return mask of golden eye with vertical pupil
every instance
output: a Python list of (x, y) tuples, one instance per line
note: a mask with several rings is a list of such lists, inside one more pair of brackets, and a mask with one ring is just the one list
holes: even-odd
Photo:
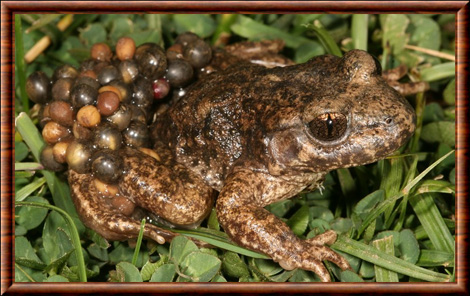
[(342, 137), (346, 131), (348, 122), (347, 118), (344, 114), (338, 113), (325, 113), (318, 116), (309, 123), (308, 125), (311, 132), (312, 136), (319, 140), (324, 141), (333, 141), (338, 139)]

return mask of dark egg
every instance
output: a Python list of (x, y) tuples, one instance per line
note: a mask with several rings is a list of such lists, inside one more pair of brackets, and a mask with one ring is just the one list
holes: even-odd
[(126, 145), (138, 148), (139, 147), (148, 147), (149, 141), (149, 132), (146, 124), (139, 121), (132, 121), (129, 126), (129, 127), (125, 129), (122, 133), (123, 139)]
[(118, 155), (114, 153), (110, 150), (101, 150), (93, 156), (92, 167), (92, 171), (93, 175), (101, 181), (107, 183), (114, 183), (119, 180), (122, 175), (122, 159)]
[(51, 98), (51, 85), (50, 80), (44, 72), (38, 71), (33, 73), (27, 78), (26, 85), (26, 92), (28, 96), (33, 102), (41, 104), (47, 103)]
[(167, 67), (167, 62), (166, 55), (162, 48), (158, 45), (154, 43), (145, 43), (137, 48), (135, 54), (135, 59), (139, 68), (139, 73), (152, 80), (160, 78), (164, 75)]
[(209, 44), (200, 39), (195, 40), (195, 41), (188, 43), (184, 50), (183, 54), (186, 60), (188, 60), (191, 65), (195, 68), (201, 68), (207, 65), (210, 61), (212, 57), (212, 50)]
[(169, 63), (167, 74), (166, 76), (171, 86), (176, 87), (183, 87), (190, 83), (193, 78), (193, 73), (194, 75), (193, 69), (190, 63), (184, 60), (180, 59), (176, 59), (174, 60), (170, 60)]
[(120, 132), (116, 126), (110, 123), (103, 123), (98, 126), (95, 131), (94, 136), (94, 145), (98, 148), (105, 149), (116, 150), (120, 148), (122, 143), (122, 137)]

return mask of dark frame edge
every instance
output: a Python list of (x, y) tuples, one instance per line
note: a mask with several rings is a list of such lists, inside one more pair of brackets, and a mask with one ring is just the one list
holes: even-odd
[(12, 90), (13, 90), (12, 79), (13, 68), (12, 43), (13, 38), (12, 33), (13, 20), (11, 10), (2, 1), (1, 6), (1, 103), (1, 177), (1, 293), (3, 294), (13, 282), (13, 220), (12, 213), (14, 213), (13, 202), (13, 189), (14, 185), (12, 176), (13, 172), (13, 143), (12, 139), (13, 121)]
[(86, 285), (79, 283), (13, 283), (13, 221), (14, 205), (13, 154), (14, 150), (13, 137), (14, 126), (13, 119), (13, 97), (14, 93), (12, 84), (14, 72), (13, 18), (15, 13), (50, 12), (65, 12), (85, 13), (90, 12), (90, 4), (85, 1), (72, 1), (56, 3), (44, 2), (25, 3), (20, 1), (3, 1), (1, 5), (2, 24), (1, 59), (1, 183), (1, 294), (58, 293), (62, 292), (85, 293), (155, 293), (156, 289), (161, 293), (213, 293), (217, 292), (260, 293), (271, 293), (286, 291), (301, 293), (315, 292), (334, 293), (363, 293), (373, 291), (377, 293), (410, 293), (417, 292), (435, 294), (439, 293), (469, 295), (467, 262), (469, 234), (468, 229), (470, 208), (468, 188), (469, 128), (468, 118), (469, 110), (468, 86), (469, 50), (468, 28), (469, 12), (468, 1), (415, 1), (380, 3), (379, 1), (342, 1), (334, 3), (324, 1), (314, 2), (303, 2), (299, 1), (287, 2), (276, 1), (272, 5), (262, 1), (255, 1), (248, 3), (243, 1), (223, 2), (213, 2), (209, 5), (202, 2), (182, 1), (148, 2), (121, 2), (117, 8), (115, 3), (93, 2), (93, 11), (103, 13), (140, 12), (146, 9), (166, 13), (195, 11), (217, 13), (234, 12), (238, 13), (307, 12), (341, 13), (346, 11), (356, 13), (378, 12), (383, 13), (435, 13), (455, 13), (457, 17), (456, 22), (456, 83), (457, 109), (456, 148), (457, 218), (456, 247), (458, 251), (456, 257), (456, 283), (363, 283), (359, 285), (352, 283), (296, 283), (294, 288), (293, 283), (272, 283), (265, 285), (258, 283), (163, 283), (158, 285), (147, 283), (90, 283)]

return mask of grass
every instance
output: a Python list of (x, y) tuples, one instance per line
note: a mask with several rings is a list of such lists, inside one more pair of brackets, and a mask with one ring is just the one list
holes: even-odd
[[(25, 95), (25, 77), (39, 69), (51, 76), (54, 68), (65, 62), (75, 66), (88, 57), (91, 45), (97, 42), (108, 42), (112, 47), (120, 36), (130, 35), (140, 44), (150, 41), (169, 47), (178, 33), (192, 29), (200, 36), (218, 45), (228, 33), (230, 42), (250, 40), (281, 38), (286, 42), (285, 54), (298, 62), (303, 62), (316, 55), (328, 53), (339, 55), (352, 48), (362, 48), (377, 56), (385, 70), (403, 64), (413, 69), (403, 81), (429, 81), (431, 91), (407, 97), (417, 112), (417, 133), (397, 154), (371, 165), (334, 171), (327, 175), (322, 192), (305, 192), (294, 198), (267, 206), (269, 210), (284, 220), (300, 237), (309, 238), (326, 229), (333, 229), (341, 235), (332, 247), (343, 254), (351, 264), (353, 271), (342, 272), (332, 264), (325, 264), (336, 281), (398, 281), (403, 282), (426, 281), (453, 281), (455, 250), (455, 101), (455, 63), (445, 59), (445, 55), (454, 54), (455, 32), (448, 30), (456, 19), (448, 15), (301, 15), (81, 15), (67, 16), (73, 21), (62, 31), (54, 27), (61, 18), (56, 15), (15, 15), (16, 62), (15, 183), (15, 282), (68, 281), (286, 281), (319, 281), (313, 273), (301, 270), (287, 271), (264, 256), (231, 243), (219, 227), (214, 211), (202, 227), (195, 230), (177, 230), (180, 234), (211, 243), (215, 248), (198, 248), (192, 241), (182, 236), (170, 244), (158, 245), (139, 239), (135, 248), (125, 242), (108, 242), (82, 224), (71, 201), (68, 185), (62, 175), (43, 170), (38, 162), (43, 143), (32, 104)], [(22, 57), (45, 35), (50, 37), (52, 44), (30, 64), (24, 63)], [(438, 56), (424, 53), (415, 47), (442, 53)]]

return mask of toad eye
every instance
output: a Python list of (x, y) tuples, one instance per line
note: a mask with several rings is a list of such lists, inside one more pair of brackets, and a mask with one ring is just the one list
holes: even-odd
[(348, 122), (347, 123), (347, 118), (344, 114), (338, 113), (325, 113), (318, 116), (309, 123), (308, 125), (311, 132), (312, 136), (319, 140), (324, 141), (333, 141), (338, 139), (342, 137), (346, 131)]

